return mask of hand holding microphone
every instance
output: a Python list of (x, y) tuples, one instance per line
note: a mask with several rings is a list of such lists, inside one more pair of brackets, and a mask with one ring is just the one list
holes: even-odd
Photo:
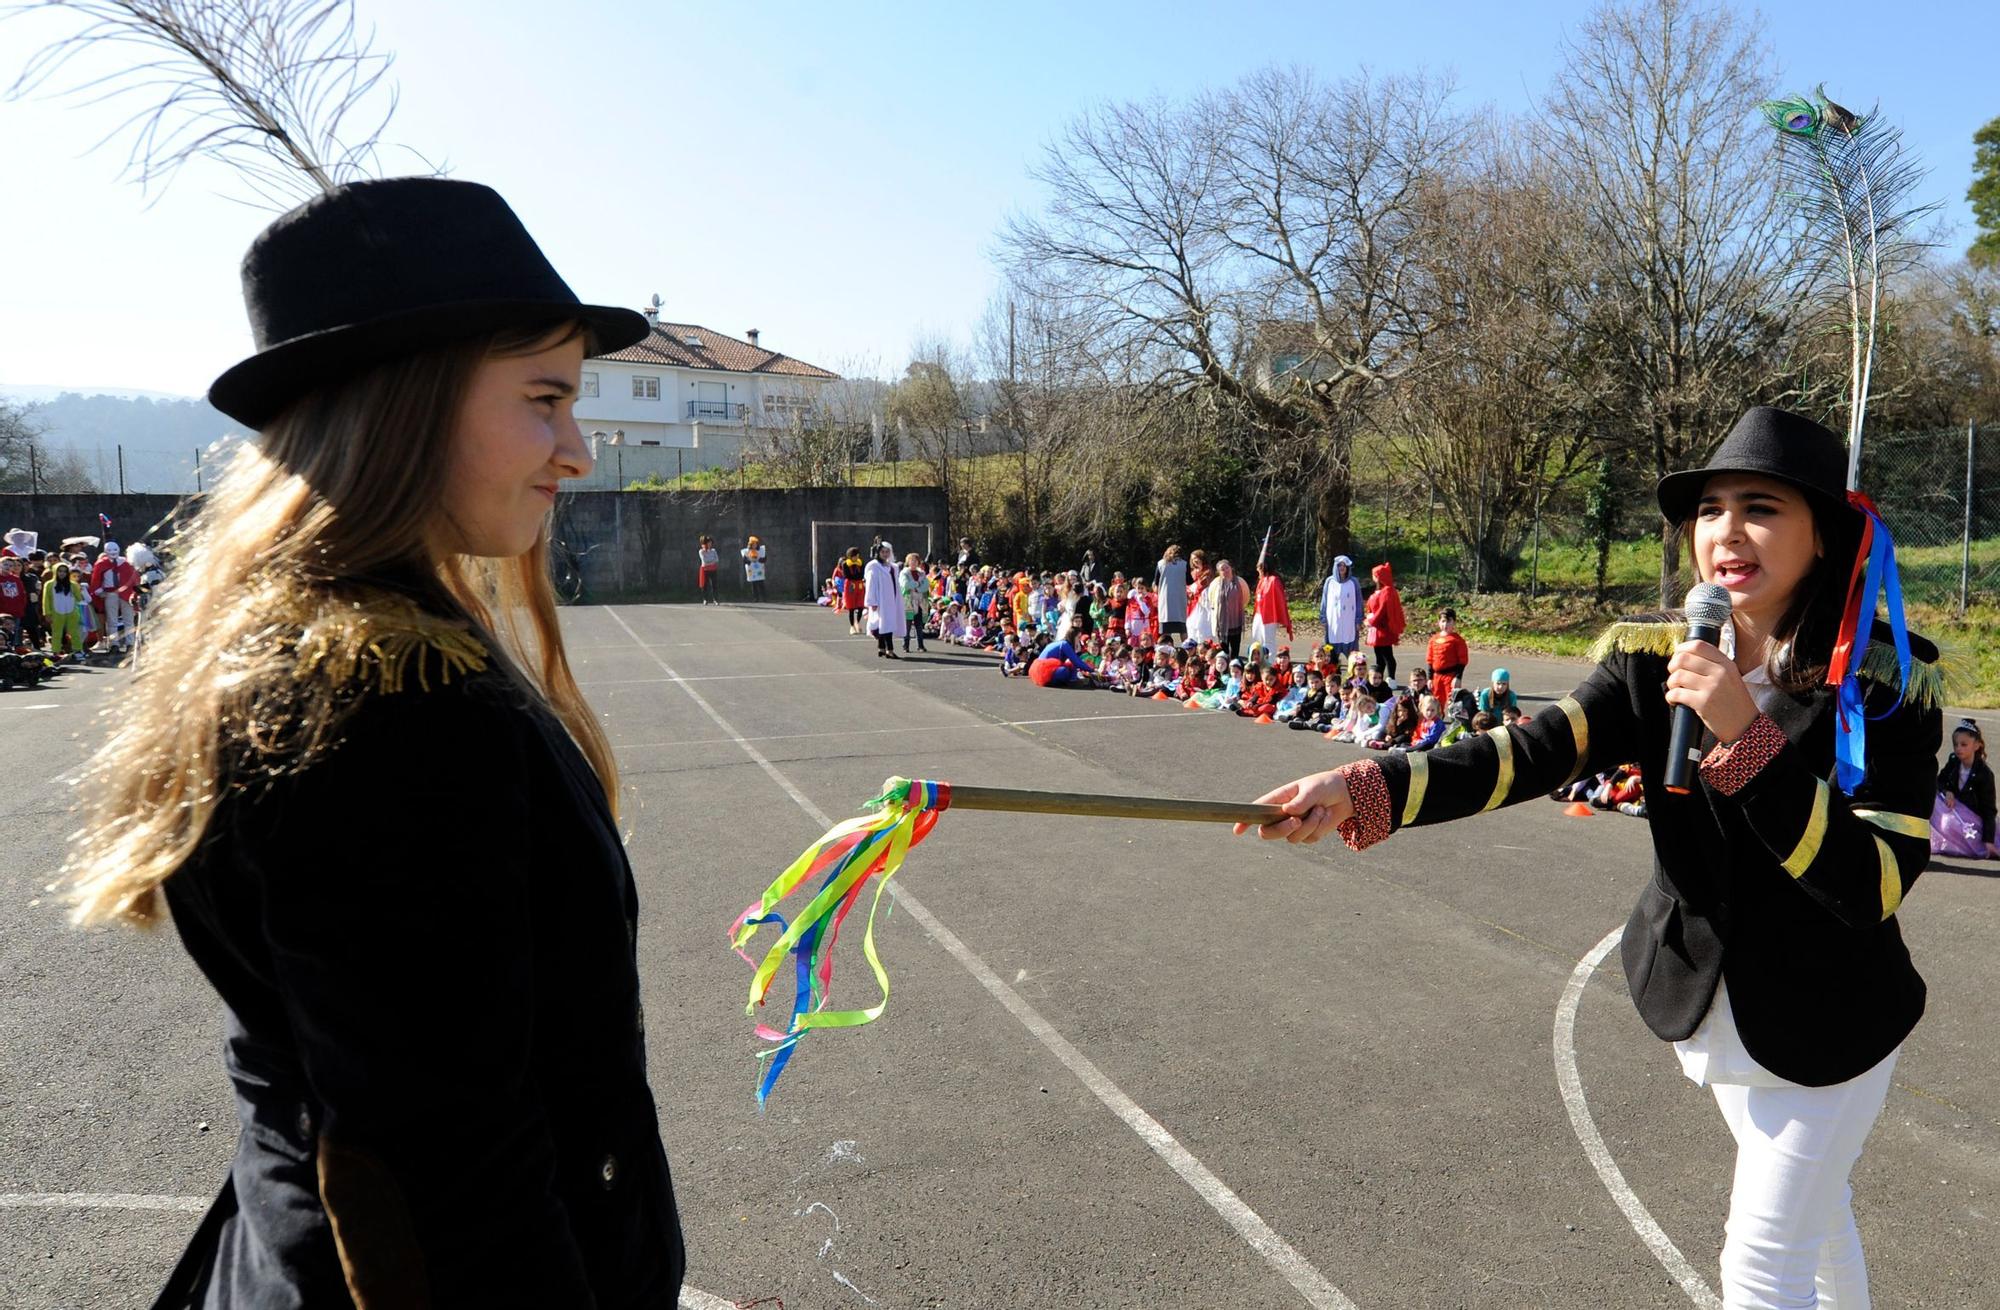
[(1759, 712), (1733, 661), (1722, 655), (1718, 645), (1722, 628), (1731, 615), (1731, 600), (1727, 590), (1717, 583), (1701, 583), (1689, 591), (1685, 604), (1689, 625), (1687, 637), (1669, 661), (1666, 700), (1674, 706), (1666, 770), (1661, 786), (1670, 793), (1687, 794), (1701, 756), (1699, 745), (1701, 728), (1704, 723), (1721, 741), (1732, 742), (1742, 735)]

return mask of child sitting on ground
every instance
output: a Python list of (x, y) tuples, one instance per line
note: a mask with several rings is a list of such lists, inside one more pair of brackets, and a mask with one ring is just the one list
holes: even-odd
[(1412, 751), (1422, 751), (1431, 749), (1439, 743), (1447, 727), (1440, 703), (1435, 696), (1425, 695), (1419, 699), (1420, 717), (1417, 729), (1408, 747)]
[(1453, 744), (1473, 731), (1471, 724), (1473, 716), (1462, 701), (1455, 698), (1446, 714), (1447, 727), (1438, 745), (1445, 746)]
[(1329, 703), (1325, 677), (1316, 667), (1307, 673), (1305, 688), (1295, 688), (1287, 697), (1288, 704), (1281, 706), (1275, 716), (1294, 729), (1311, 728), (1328, 714)]
[(1010, 631), (1005, 637), (1001, 653), (1000, 670), (1004, 676), (1026, 676), (1030, 659), (1025, 653), (1016, 634)]
[(1333, 724), (1329, 735), (1331, 740), (1361, 745), (1374, 730), (1380, 708), (1364, 688), (1348, 687), (1346, 691), (1346, 706)]
[(957, 602), (950, 602), (947, 607), (943, 616), (939, 623), (939, 636), (942, 642), (949, 645), (966, 645), (966, 621), (962, 605)]
[(1298, 684), (1286, 688), (1272, 712), (1275, 721), (1289, 723), (1304, 703), (1308, 694), (1305, 678), (1301, 678)]
[(1391, 706), (1384, 707), (1387, 712), (1387, 723), (1381, 734), (1372, 738), (1364, 744), (1370, 749), (1408, 748), (1419, 722), (1419, 715), (1410, 698), (1404, 695), (1396, 695)]
[(1277, 675), (1275, 669), (1265, 668), (1260, 677), (1246, 670), (1245, 688), (1236, 708), (1238, 714), (1245, 717), (1256, 718), (1271, 714), (1278, 701)]
[(1137, 685), (1138, 673), (1136, 662), (1121, 644), (1113, 642), (1104, 669), (1107, 679), (1107, 685), (1111, 690), (1130, 691)]

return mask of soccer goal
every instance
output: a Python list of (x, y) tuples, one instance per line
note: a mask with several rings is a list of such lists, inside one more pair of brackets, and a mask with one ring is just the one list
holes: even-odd
[(811, 520), (811, 557), (814, 587), (816, 591), (830, 574), (836, 561), (848, 546), (857, 546), (868, 559), (870, 541), (878, 537), (888, 540), (895, 549), (898, 565), (906, 554), (915, 552), (929, 559), (934, 551), (934, 526), (927, 523)]

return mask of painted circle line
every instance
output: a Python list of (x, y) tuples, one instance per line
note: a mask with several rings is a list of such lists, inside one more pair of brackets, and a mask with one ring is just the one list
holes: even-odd
[(1623, 926), (1608, 933), (1579, 961), (1566, 984), (1555, 1015), (1553, 1045), (1557, 1084), (1573, 1129), (1590, 1163), (1633, 1229), (1695, 1305), (1705, 1310), (1722, 1310), (1722, 1302), (1667, 1235), (1627, 1183), (1596, 1126), (1585, 1097), (1576, 1058), (1574, 1025), (1584, 989), (1600, 963), (1622, 940)]

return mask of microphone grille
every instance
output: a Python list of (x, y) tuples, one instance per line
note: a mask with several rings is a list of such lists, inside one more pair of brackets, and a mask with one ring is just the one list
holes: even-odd
[(1706, 582), (1695, 585), (1686, 595), (1684, 606), (1689, 622), (1703, 624), (1719, 628), (1731, 617), (1732, 603), (1727, 589), (1717, 583)]

